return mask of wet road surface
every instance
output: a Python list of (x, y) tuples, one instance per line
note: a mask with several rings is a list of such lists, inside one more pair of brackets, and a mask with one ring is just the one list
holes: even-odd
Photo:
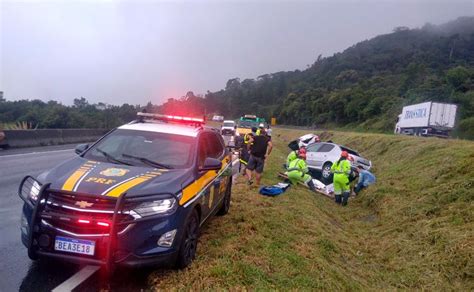
[[(18, 187), (23, 177), (27, 175), (37, 176), (42, 172), (52, 168), (62, 162), (74, 157), (74, 145), (64, 145), (60, 146), (38, 147), (33, 148), (5, 150), (0, 151), (0, 215), (0, 256), (1, 260), (0, 277), (0, 291), (50, 291), (72, 276), (83, 267), (52, 260), (31, 261), (28, 257), (26, 249), (20, 241), (20, 222), (22, 202), (17, 193)], [(118, 270), (111, 279), (107, 279), (98, 272), (80, 287), (80, 291), (96, 291), (102, 289), (117, 291), (138, 291), (148, 289), (148, 276), (154, 269), (141, 270)], [(227, 135), (224, 139), (227, 145), (231, 138)], [(238, 164), (234, 168), (234, 174), (238, 170)]]
[[(74, 152), (71, 145), (50, 148), (48, 147), (2, 151), (0, 153), (0, 218), (3, 218), (0, 222), (0, 254), (2, 265), (0, 276), (0, 291), (15, 291), (19, 290), (26, 291), (46, 291), (52, 289), (73, 274), (78, 267), (58, 264), (45, 264), (38, 262), (32, 262), (27, 256), (27, 252), (20, 239), (20, 221), (22, 202), (17, 194), (18, 187), (22, 178), (28, 174), (36, 176), (42, 172), (53, 167), (61, 162), (74, 157)], [(49, 152), (34, 153), (38, 151), (47, 151)]]

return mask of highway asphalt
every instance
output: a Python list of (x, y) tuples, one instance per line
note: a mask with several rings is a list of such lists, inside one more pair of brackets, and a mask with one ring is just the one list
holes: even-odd
[(0, 260), (2, 264), (0, 275), (0, 291), (49, 291), (75, 273), (75, 266), (62, 265), (58, 263), (41, 263), (31, 262), (27, 256), (26, 251), (20, 240), (20, 219), (22, 203), (17, 194), (19, 183), (24, 176), (29, 174), (35, 176), (46, 170), (51, 168), (63, 161), (75, 156), (72, 145), (65, 145), (61, 146), (6, 150), (0, 151), (0, 194), (1, 198), (0, 211)]
[[(0, 273), (0, 291), (50, 291), (80, 270), (79, 266), (50, 260), (33, 262), (28, 258), (26, 249), (22, 244), (20, 238), (20, 219), (22, 203), (17, 194), (18, 186), (25, 175), (37, 176), (42, 172), (51, 168), (75, 156), (74, 145), (63, 145), (61, 146), (53, 146), (6, 150), (0, 150), (0, 260), (1, 264)], [(81, 291), (96, 291), (100, 289), (110, 289), (116, 291), (135, 291), (148, 288), (148, 275), (152, 270), (140, 270), (136, 271), (117, 271), (110, 281), (102, 280), (98, 274), (85, 287), (81, 286)]]

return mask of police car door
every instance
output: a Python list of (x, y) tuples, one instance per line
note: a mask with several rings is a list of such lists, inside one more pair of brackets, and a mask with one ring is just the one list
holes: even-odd
[[(205, 218), (214, 210), (216, 205), (220, 200), (222, 195), (220, 191), (221, 177), (218, 170), (212, 170), (200, 173), (200, 176), (208, 179), (209, 181), (206, 187), (203, 191), (204, 192), (201, 201), (201, 207)], [(204, 133), (200, 135), (199, 148), (199, 154), (205, 156), (199, 159), (203, 161), (208, 157), (222, 160), (224, 153), (225, 149), (220, 140), (217, 133)]]

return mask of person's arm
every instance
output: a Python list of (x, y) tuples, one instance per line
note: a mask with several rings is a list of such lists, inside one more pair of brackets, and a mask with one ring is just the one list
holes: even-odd
[(266, 159), (270, 154), (272, 151), (273, 146), (271, 141), (268, 141), (267, 152), (265, 156)]
[(308, 173), (309, 170), (307, 166), (307, 162), (303, 160), (300, 160), (299, 165), (301, 170), (303, 174), (304, 177), (304, 174)]
[(343, 164), (343, 171), (345, 174), (349, 176), (351, 172), (351, 165), (349, 161), (345, 160), (347, 162)]
[(254, 139), (253, 135), (250, 135), (248, 141), (247, 148), (250, 152), (251, 149), (252, 144), (253, 146)]

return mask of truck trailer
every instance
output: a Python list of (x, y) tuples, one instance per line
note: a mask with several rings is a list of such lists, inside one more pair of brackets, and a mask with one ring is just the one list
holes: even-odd
[(431, 136), (448, 137), (451, 130), (455, 127), (456, 119), (457, 105), (453, 104), (430, 102), (426, 102), (403, 107), (402, 113), (398, 116), (398, 120), (394, 129), (395, 134), (400, 134), (420, 136)]

